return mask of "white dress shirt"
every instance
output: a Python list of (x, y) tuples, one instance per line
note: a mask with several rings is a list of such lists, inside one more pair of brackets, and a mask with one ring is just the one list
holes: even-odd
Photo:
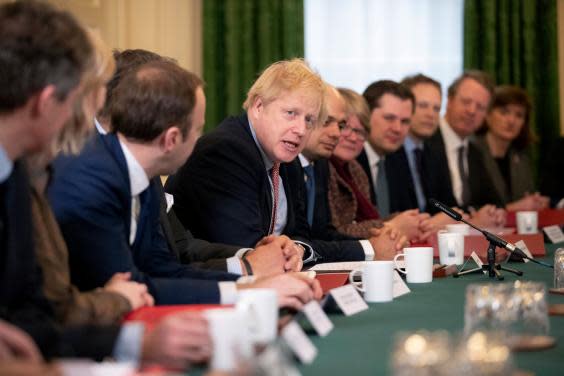
[(367, 156), (368, 162), (370, 168), (371, 174), (370, 179), (371, 177), (374, 189), (376, 189), (377, 184), (378, 170), (378, 163), (381, 158), (367, 141), (364, 144), (364, 150)]
[(461, 175), (458, 166), (458, 150), (461, 146), (465, 146), (465, 154), (463, 162), (465, 170), (468, 171), (468, 148), (469, 142), (468, 138), (462, 139), (458, 136), (447, 122), (445, 118), (441, 118), (439, 124), (444, 143), (453, 190), (453, 194), (459, 205), (463, 205), (462, 194), (462, 184)]

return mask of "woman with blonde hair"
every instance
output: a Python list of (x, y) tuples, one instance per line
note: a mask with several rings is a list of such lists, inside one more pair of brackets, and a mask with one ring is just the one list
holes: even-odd
[(67, 248), (55, 218), (45, 196), (45, 191), (51, 171), (48, 165), (57, 153), (74, 154), (79, 152), (86, 141), (93, 132), (93, 123), (96, 113), (103, 105), (105, 97), (105, 85), (114, 73), (115, 63), (111, 51), (95, 33), (89, 31), (89, 37), (94, 49), (94, 55), (81, 81), (81, 92), (75, 103), (72, 115), (50, 149), (38, 154), (28, 160), (32, 181), (32, 210), (37, 258), (43, 272), (43, 287), (46, 297), (53, 305), (57, 317), (62, 323), (70, 325), (91, 324), (107, 324), (118, 323), (126, 312), (153, 303), (153, 299), (149, 294), (145, 285), (129, 280), (129, 273), (119, 273), (113, 276), (103, 288), (87, 292), (81, 292), (70, 282), (69, 257)]

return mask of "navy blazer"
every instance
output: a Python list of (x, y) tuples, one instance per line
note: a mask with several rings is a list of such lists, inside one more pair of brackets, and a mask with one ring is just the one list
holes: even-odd
[[(409, 165), (407, 153), (403, 145), (399, 150), (391, 154), (386, 157), (386, 171), (390, 193), (390, 202), (391, 212), (402, 211), (418, 208), (418, 204), (415, 190), (415, 186)], [(432, 214), (438, 213), (438, 209), (428, 203), (428, 199), (433, 198), (438, 200), (450, 207), (457, 206), (456, 201), (453, 195), (450, 180), (445, 181), (445, 174), (449, 175), (448, 166), (441, 165), (446, 163), (446, 159), (443, 160), (433, 155), (433, 151), (428, 147), (423, 147), (422, 162), (425, 175), (422, 184), (423, 193), (427, 202), (426, 211)]]
[(116, 135), (111, 134), (93, 137), (79, 156), (60, 158), (55, 162), (55, 175), (49, 190), (50, 201), (68, 247), (72, 282), (84, 290), (102, 286), (115, 272), (131, 272), (133, 280), (146, 284), (158, 304), (219, 303), (220, 299), (217, 280), (236, 280), (237, 276), (225, 272), (199, 270), (179, 262), (168, 247), (159, 222), (160, 201), (157, 181), (152, 180), (148, 189), (140, 195), (141, 209), (137, 226), (137, 234), (133, 245), (129, 244), (131, 209), (131, 197), (129, 176), (125, 158)]
[[(165, 189), (175, 197), (174, 210), (183, 225), (197, 237), (211, 241), (238, 245), (244, 247), (252, 247), (268, 233), (271, 217), (272, 201), (271, 190), (267, 173), (261, 154), (252, 136), (246, 115), (228, 118), (214, 130), (204, 136), (199, 140), (191, 157), (175, 176), (169, 177)], [(362, 248), (358, 242), (330, 242), (312, 239), (306, 217), (305, 196), (303, 189), (303, 178), (291, 171), (288, 164), (284, 163), (280, 165), (280, 175), (282, 179), (288, 203), (287, 224), (282, 232), (295, 240), (301, 240), (311, 245), (323, 262), (343, 260), (361, 260), (365, 258)]]
[(62, 328), (56, 320), (52, 307), (43, 294), (41, 269), (36, 261), (33, 237), (33, 230), (30, 199), (31, 195), (28, 177), (24, 166), (20, 161), (16, 161), (13, 171), (8, 179), (0, 184), (0, 318), (17, 326), (28, 333), (40, 349), (44, 357), (91, 357), (99, 360), (112, 354), (113, 348), (119, 332), (119, 326), (82, 326), (71, 328)]
[[(373, 176), (370, 168), (368, 158), (364, 148), (363, 148), (360, 154), (357, 156), (357, 160), (364, 170), (368, 178), (369, 183), (370, 187), (370, 199), (373, 205), (377, 207), (376, 195), (375, 190), (374, 183), (372, 177)], [(391, 205), (390, 207), (390, 213), (393, 213)]]
[[(493, 183), (487, 173), (480, 150), (470, 141), (468, 144), (468, 173), (470, 189), (470, 198), (469, 202), (463, 204), (462, 208), (466, 210), (470, 207), (478, 208), (486, 204), (492, 204), (502, 207), (504, 206), (497, 194)], [(425, 143), (425, 148), (429, 148), (432, 152), (432, 158), (431, 165), (440, 171), (444, 186), (447, 187), (454, 197), (452, 186), (451, 177), (447, 159), (445, 146), (441, 131), (438, 129)]]

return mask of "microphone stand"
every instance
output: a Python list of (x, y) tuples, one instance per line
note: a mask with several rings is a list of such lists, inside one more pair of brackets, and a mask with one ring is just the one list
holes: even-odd
[(439, 201), (433, 199), (429, 199), (430, 203), (453, 219), (464, 223), (482, 233), (489, 243), (487, 251), (487, 265), (469, 270), (454, 273), (452, 277), (458, 277), (467, 274), (472, 274), (486, 271), (489, 277), (492, 278), (497, 277), (498, 280), (503, 280), (504, 278), (501, 273), (500, 270), (508, 271), (522, 277), (523, 272), (519, 270), (502, 266), (495, 262), (496, 247), (502, 248), (521, 257), (543, 266), (553, 268), (553, 266), (531, 258), (518, 248), (493, 234), (476, 226), (470, 222), (463, 219), (461, 214), (453, 210)]

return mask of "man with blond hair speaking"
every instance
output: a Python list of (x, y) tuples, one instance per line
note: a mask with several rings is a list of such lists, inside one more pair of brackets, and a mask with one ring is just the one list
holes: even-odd
[(325, 85), (320, 76), (311, 70), (303, 60), (295, 59), (275, 63), (268, 67), (252, 86), (243, 105), (246, 113), (238, 117), (229, 117), (213, 131), (200, 139), (191, 158), (167, 184), (167, 190), (175, 196), (175, 211), (182, 223), (197, 236), (212, 241), (229, 243), (249, 247), (268, 234), (284, 234), (296, 241), (301, 241), (305, 249), (303, 262), (349, 260), (365, 260), (366, 255), (358, 242), (330, 242), (311, 239), (302, 200), (295, 200), (297, 193), (295, 187), (288, 175), (288, 163), (293, 161), (302, 150), (312, 129), (324, 121), (323, 108)]

